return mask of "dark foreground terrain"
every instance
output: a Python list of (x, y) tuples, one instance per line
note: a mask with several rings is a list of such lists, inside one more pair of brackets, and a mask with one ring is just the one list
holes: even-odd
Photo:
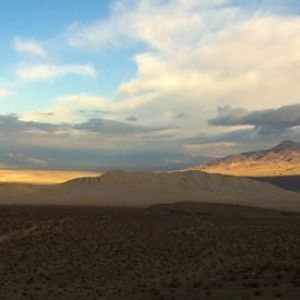
[(22, 207), (8, 206), (0, 208), (0, 299), (72, 300), (81, 299), (247, 299), (300, 299), (300, 219), (296, 216), (281, 215), (276, 212), (256, 215), (257, 211), (251, 211), (247, 217), (238, 215), (239, 209), (235, 210), (235, 215), (230, 216), (227, 209), (226, 216), (210, 214), (207, 206), (191, 214), (189, 204), (188, 212), (157, 207), (144, 210), (140, 209), (48, 207)]

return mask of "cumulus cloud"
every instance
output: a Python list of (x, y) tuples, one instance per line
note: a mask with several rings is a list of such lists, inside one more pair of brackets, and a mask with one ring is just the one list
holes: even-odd
[(210, 124), (216, 126), (238, 126), (245, 125), (254, 126), (260, 133), (269, 134), (275, 132), (285, 131), (286, 130), (291, 129), (300, 125), (300, 104), (290, 105), (281, 107), (277, 109), (272, 109), (251, 111), (241, 108), (223, 107), (219, 109), (219, 115), (215, 118), (209, 121)]
[(13, 41), (13, 46), (16, 51), (22, 54), (33, 56), (37, 56), (38, 57), (43, 58), (47, 57), (47, 52), (45, 48), (38, 42), (32, 39), (26, 39), (18, 37), (15, 37)]
[(108, 99), (98, 96), (91, 95), (84, 93), (79, 94), (60, 96), (56, 98), (53, 104), (47, 107), (42, 111), (36, 111), (24, 113), (19, 117), (23, 120), (30, 121), (34, 120), (42, 122), (46, 121), (47, 122), (57, 123), (62, 122), (82, 122), (90, 117), (96, 118), (103, 117), (104, 114), (107, 118), (111, 116), (110, 109), (111, 105)]
[(23, 65), (18, 68), (16, 72), (17, 77), (25, 81), (34, 81), (47, 80), (52, 78), (61, 77), (71, 74), (86, 77), (96, 77), (97, 73), (96, 68), (92, 65), (87, 64), (81, 65), (57, 65), (39, 64), (37, 65)]
[(207, 120), (213, 117), (216, 108), (221, 105), (243, 106), (247, 109), (268, 109), (295, 102), (300, 95), (300, 88), (295, 78), (300, 77), (299, 56), (300, 37), (298, 33), (300, 29), (300, 17), (296, 15), (281, 15), (276, 12), (266, 10), (274, 5), (255, 4), (252, 11), (247, 5), (236, 5), (231, 1), (183, 1), (179, 0), (165, 1), (144, 1), (120, 1), (116, 3), (111, 13), (106, 19), (73, 27), (68, 33), (68, 41), (71, 46), (94, 51), (104, 51), (113, 47), (125, 47), (133, 43), (146, 45), (134, 55), (134, 61), (137, 67), (137, 73), (134, 78), (121, 84), (116, 95), (114, 109), (122, 111), (124, 115), (138, 115), (145, 123), (175, 124), (177, 117), (183, 110), (189, 118), (183, 118), (181, 124), (187, 134), (198, 129), (215, 131), (214, 127), (208, 128)]
[(87, 25), (75, 25), (70, 28), (68, 34), (68, 42), (73, 47), (82, 48), (99, 51), (104, 50), (108, 47), (123, 47), (130, 40), (133, 42), (141, 41), (151, 46), (156, 49), (167, 50), (173, 50), (174, 43), (178, 40), (177, 46), (183, 47), (183, 40), (188, 44), (192, 43), (199, 38), (199, 33), (204, 34), (208, 25), (206, 18), (210, 17), (214, 28), (221, 26), (223, 21), (220, 17), (227, 19), (231, 19), (233, 8), (227, 8), (219, 12), (216, 9), (213, 14), (209, 11), (229, 3), (227, 0), (198, 1), (192, 0), (184, 1), (180, 0), (164, 1), (156, 1), (148, 0), (138, 1), (117, 1), (109, 17), (105, 20), (97, 21)]
[[(74, 122), (77, 128), (58, 130), (52, 138), (53, 143), (66, 135), (72, 135), (72, 144), (83, 148), (92, 146), (102, 151), (105, 143), (108, 150), (125, 147), (130, 143), (132, 153), (149, 153), (145, 149), (152, 149), (160, 153), (167, 153), (175, 148), (180, 149), (182, 159), (186, 153), (194, 157), (204, 149), (209, 153), (218, 145), (227, 145), (218, 149), (220, 155), (235, 148), (244, 151), (253, 146), (261, 147), (264, 143), (272, 142), (292, 133), (297, 137), (297, 116), (292, 120), (285, 121), (284, 112), (279, 112), (280, 107), (293, 104), (300, 96), (300, 87), (296, 79), (300, 77), (299, 60), (300, 32), (300, 16), (292, 14), (282, 15), (279, 10), (266, 10), (274, 5), (260, 6), (272, 1), (257, 1), (250, 11), (246, 1), (214, 0), (170, 0), (166, 1), (156, 0), (115, 1), (111, 13), (104, 19), (87, 24), (74, 25), (66, 32), (69, 46), (90, 51), (109, 51), (113, 48), (132, 47), (135, 52), (133, 59), (137, 72), (130, 80), (124, 80), (111, 98), (88, 94), (68, 95), (57, 98), (54, 104), (44, 108), (43, 112), (22, 113), (22, 121), (36, 121), (50, 123)], [(98, 129), (110, 125), (116, 129), (112, 123), (103, 125), (102, 121), (104, 113), (106, 118), (114, 122), (120, 120), (131, 121), (127, 116), (137, 116), (146, 128), (154, 128), (158, 123), (161, 128), (172, 128), (171, 131), (145, 133), (145, 137), (136, 127), (129, 135), (120, 129), (114, 137), (109, 136), (109, 129), (99, 134)], [(41, 70), (37, 70), (31, 65), (23, 77), (31, 80), (54, 77), (74, 73), (92, 77), (96, 72), (90, 69), (77, 71), (69, 67), (60, 69), (42, 65)], [(213, 119), (216, 109), (221, 106), (228, 107), (220, 111), (218, 117)], [(163, 150), (152, 148), (162, 141), (165, 146)], [(280, 121), (274, 122), (277, 117)], [(252, 143), (247, 142), (247, 137)]]

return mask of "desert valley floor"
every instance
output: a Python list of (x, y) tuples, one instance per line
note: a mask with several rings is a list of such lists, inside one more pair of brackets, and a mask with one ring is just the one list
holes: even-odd
[(175, 205), (160, 205), (149, 208), (123, 208), (11, 206), (2, 206), (0, 210), (0, 299), (10, 300), (25, 299), (39, 300), (114, 299), (179, 299), (300, 299), (300, 217), (296, 214), (282, 213), (275, 211), (235, 206), (195, 204), (179, 204)]

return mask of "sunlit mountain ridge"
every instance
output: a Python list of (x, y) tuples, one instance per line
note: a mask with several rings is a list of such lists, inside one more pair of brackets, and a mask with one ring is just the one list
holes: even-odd
[(238, 176), (265, 177), (263, 176), (291, 176), (300, 174), (300, 143), (293, 141), (285, 141), (270, 149), (253, 152), (242, 153), (237, 155), (232, 155), (215, 161), (199, 169), (208, 173), (213, 173)]

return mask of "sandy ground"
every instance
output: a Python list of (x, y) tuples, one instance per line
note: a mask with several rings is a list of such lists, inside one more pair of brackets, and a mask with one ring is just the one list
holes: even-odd
[(21, 183), (44, 184), (55, 184), (65, 182), (65, 181), (80, 177), (92, 176), (96, 176), (100, 173), (87, 172), (75, 171), (68, 171), (46, 170), (22, 170), (0, 169), (0, 182), (10, 182)]

